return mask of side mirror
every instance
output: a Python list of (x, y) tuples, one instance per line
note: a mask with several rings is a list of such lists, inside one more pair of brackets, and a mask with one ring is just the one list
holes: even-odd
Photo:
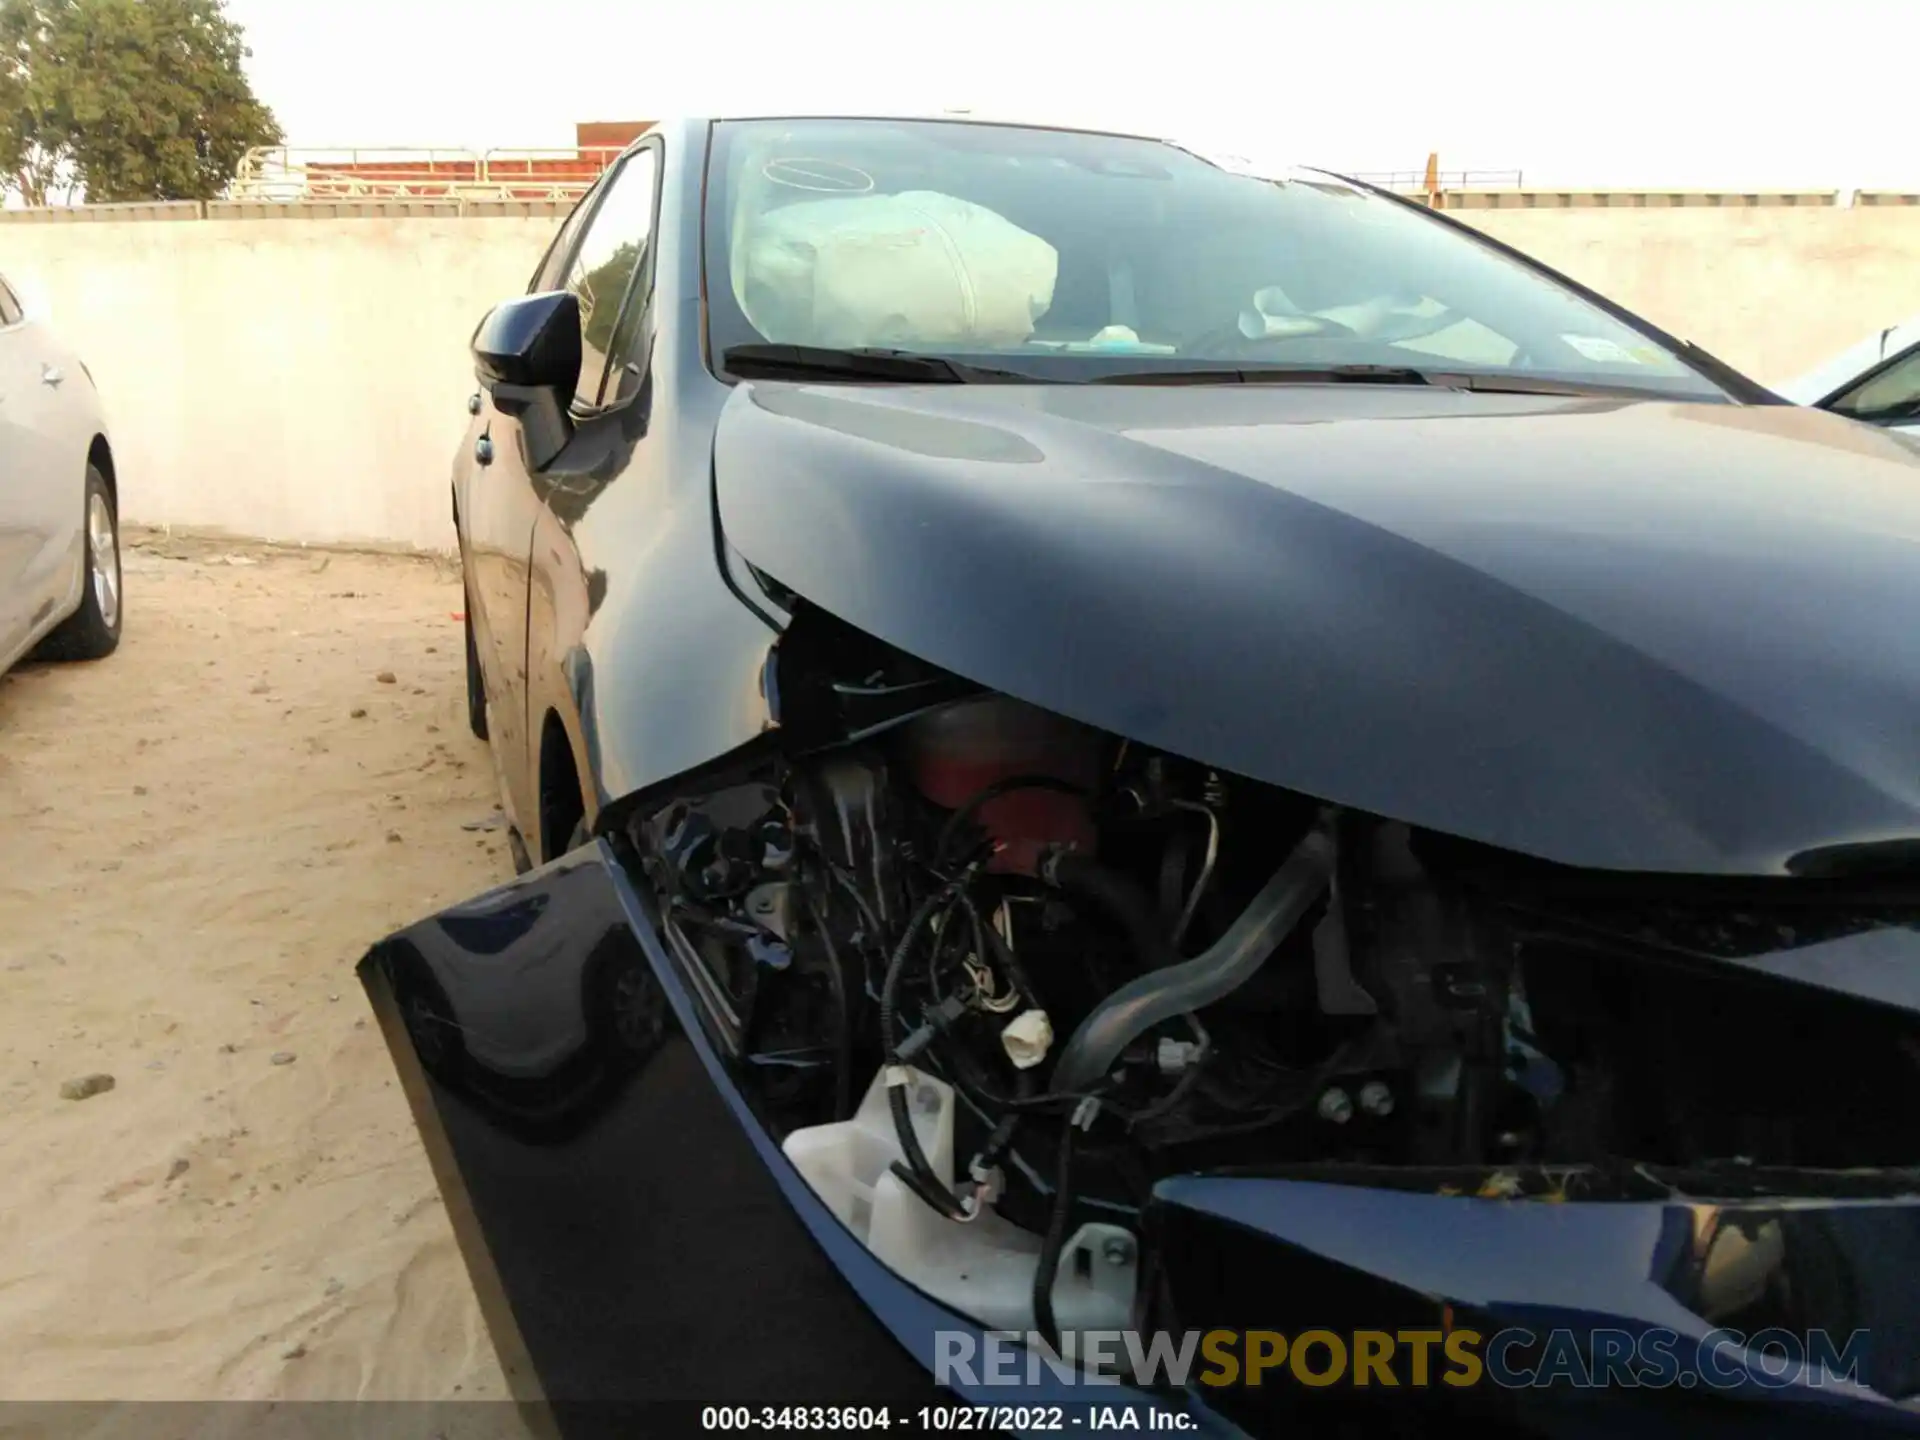
[(569, 291), (539, 293), (504, 302), (486, 315), (470, 342), (478, 381), (490, 394), (497, 409), (519, 421), (529, 467), (537, 472), (553, 461), (572, 437), (570, 410), (582, 362), (581, 322), (577, 298)]

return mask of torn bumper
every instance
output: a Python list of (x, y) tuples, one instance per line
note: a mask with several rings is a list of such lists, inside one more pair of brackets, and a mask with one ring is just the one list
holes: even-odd
[[(1368, 1179), (1195, 1176), (1163, 1181), (1142, 1220), (1159, 1267), (1148, 1286), (1156, 1328), (1182, 1335), (1330, 1332), (1351, 1349), (1360, 1331), (1574, 1332), (1591, 1382), (1599, 1332), (1678, 1336), (1669, 1383), (1502, 1383), (1537, 1373), (1542, 1357), (1521, 1345), (1482, 1355), (1476, 1384), (1412, 1386), (1307, 1385), (1276, 1369), (1263, 1385), (1209, 1383), (1205, 1353), (1154, 1388), (1076, 1386), (1024, 1367), (1016, 1380), (943, 1370), (943, 1356), (988, 1353), (988, 1337), (881, 1266), (835, 1219), (788, 1163), (659, 930), (657, 917), (605, 840), (382, 940), (359, 965), (514, 1394), (569, 1434), (634, 1432), (655, 1405), (890, 1405), (897, 1416), (956, 1398), (989, 1405), (1116, 1407), (1174, 1412), (1202, 1433), (1286, 1434), (1306, 1415), (1384, 1407), (1398, 1418), (1465, 1408), (1491, 1433), (1617, 1434), (1625, 1423), (1672, 1435), (1920, 1432), (1920, 1414), (1896, 1402), (1920, 1389), (1920, 1198), (1800, 1196), (1711, 1204), (1692, 1200), (1482, 1201)], [(1724, 1332), (1823, 1331), (1860, 1364), (1844, 1384), (1729, 1350)]]
[[(982, 1333), (880, 1267), (805, 1186), (758, 1119), (708, 1030), (683, 975), (660, 942), (657, 921), (604, 840), (381, 941), (358, 970), (383, 1029), (514, 1396), (556, 1419), (564, 1434), (639, 1433), (657, 1406), (749, 1405), (908, 1406), (954, 1401), (932, 1381), (942, 1337)], [(993, 1404), (1076, 1400), (1046, 1382), (976, 1396)]]

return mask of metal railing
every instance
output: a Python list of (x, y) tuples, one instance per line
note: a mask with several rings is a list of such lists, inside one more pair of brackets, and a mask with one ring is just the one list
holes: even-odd
[[(240, 163), (229, 193), (234, 200), (281, 202), (392, 199), (480, 199), (568, 201), (578, 198), (626, 147), (571, 149), (494, 148), (489, 150), (271, 146), (250, 148)], [(1436, 177), (1441, 190), (1521, 188), (1524, 179), (1521, 170), (1441, 170)], [(1402, 193), (1423, 194), (1430, 178), (1425, 170), (1357, 173), (1356, 178)]]
[(557, 202), (578, 199), (622, 152), (625, 147), (597, 147), (577, 150), (507, 149), (294, 148), (277, 146), (251, 148), (242, 158), (229, 192), (234, 200), (293, 203), (305, 201), (381, 200), (528, 200)]
[[(1523, 171), (1514, 170), (1461, 170), (1439, 171), (1434, 178), (1440, 191), (1468, 189), (1519, 188), (1523, 187)], [(1384, 172), (1354, 172), (1352, 178), (1395, 192), (1412, 194), (1423, 193), (1428, 189), (1429, 177), (1425, 170)]]

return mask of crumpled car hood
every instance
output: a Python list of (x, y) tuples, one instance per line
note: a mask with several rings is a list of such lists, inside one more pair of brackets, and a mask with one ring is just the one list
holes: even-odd
[(1920, 461), (1883, 435), (1814, 411), (1596, 398), (1522, 397), (1376, 387), (825, 387), (758, 383), (736, 387), (715, 439), (717, 502), (724, 536), (754, 567), (850, 624), (976, 682), (1168, 751), (1330, 801), (1565, 864), (1636, 871), (1760, 875), (1807, 873), (1920, 834)]

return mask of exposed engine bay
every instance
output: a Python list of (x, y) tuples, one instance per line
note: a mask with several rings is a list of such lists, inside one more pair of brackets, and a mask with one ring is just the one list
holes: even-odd
[(811, 611), (797, 620), (777, 659), (786, 725), (753, 754), (635, 806), (624, 825), (659, 905), (668, 942), (792, 1163), (857, 1237), (909, 1281), (989, 1328), (1038, 1332), (1058, 1349), (1072, 1331), (1142, 1324), (1154, 1303), (1153, 1253), (1137, 1222), (1152, 1185), (1173, 1173), (1372, 1167), (1373, 1181), (1504, 1199), (1759, 1190), (1792, 1171), (1895, 1171), (1920, 1161), (1899, 1096), (1913, 1096), (1920, 1051), (1911, 1016), (1744, 962), (1916, 921), (1920, 906), (1898, 894), (1809, 880), (1714, 882), (1568, 870), (1347, 810), (1170, 755), (970, 686)]

